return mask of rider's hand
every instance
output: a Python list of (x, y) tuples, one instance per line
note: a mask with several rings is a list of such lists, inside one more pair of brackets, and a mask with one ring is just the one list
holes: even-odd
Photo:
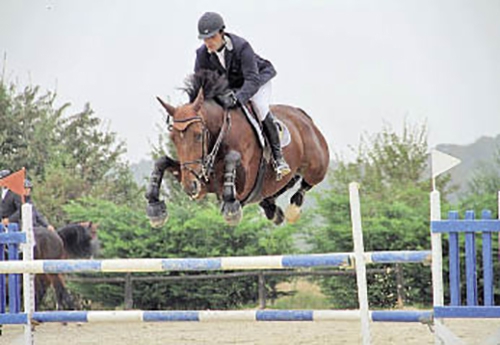
[(50, 231), (55, 231), (55, 230), (54, 226), (50, 225), (48, 225), (47, 229)]
[(238, 100), (233, 90), (228, 90), (226, 93), (219, 95), (216, 97), (216, 101), (225, 109), (229, 109), (234, 108), (238, 106)]
[(2, 224), (6, 226), (9, 224), (9, 220), (7, 217), (2, 219)]

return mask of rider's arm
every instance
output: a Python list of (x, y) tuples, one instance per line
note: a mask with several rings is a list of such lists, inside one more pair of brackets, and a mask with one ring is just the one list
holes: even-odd
[(238, 100), (241, 104), (245, 104), (248, 100), (256, 94), (260, 86), (259, 79), (259, 73), (256, 56), (252, 48), (248, 42), (245, 42), (242, 48), (241, 55), (241, 67), (244, 80), (243, 86), (236, 92), (236, 96)]
[(22, 204), (21, 199), (20, 197), (16, 195), (11, 195), (13, 196), (12, 201), (14, 203), (16, 211), (12, 214), (8, 216), (8, 219), (10, 223), (20, 223), (21, 217), (21, 210)]

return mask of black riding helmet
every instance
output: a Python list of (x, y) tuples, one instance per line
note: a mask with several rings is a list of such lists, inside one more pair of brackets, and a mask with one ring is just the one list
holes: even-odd
[(27, 188), (31, 188), (31, 189), (33, 188), (33, 184), (32, 183), (29, 179), (25, 179), (24, 183), (24, 187)]
[(198, 33), (199, 31), (198, 39), (204, 39), (209, 38), (213, 36), (218, 32), (224, 29), (225, 25), (222, 16), (217, 13), (213, 12), (205, 12), (201, 17), (198, 22)]

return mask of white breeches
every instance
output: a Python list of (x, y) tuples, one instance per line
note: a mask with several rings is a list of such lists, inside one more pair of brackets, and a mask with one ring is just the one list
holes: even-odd
[(263, 122), (270, 110), (270, 106), (272, 91), (272, 85), (270, 80), (267, 83), (260, 87), (256, 94), (250, 99), (259, 119)]

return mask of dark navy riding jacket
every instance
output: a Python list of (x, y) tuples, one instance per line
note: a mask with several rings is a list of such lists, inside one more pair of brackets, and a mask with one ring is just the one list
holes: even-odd
[(277, 74), (271, 62), (262, 58), (255, 53), (250, 44), (244, 39), (234, 34), (224, 33), (230, 39), (230, 43), (226, 44), (225, 55), (225, 61), (226, 69), (222, 66), (216, 54), (209, 52), (205, 45), (202, 45), (196, 52), (195, 72), (204, 69), (214, 70), (226, 75), (231, 89), (237, 89), (236, 96), (242, 104), (246, 103), (249, 99), (255, 95), (259, 88), (273, 78)]
[[(9, 190), (6, 195), (4, 199), (0, 202), (0, 213), (2, 218), (8, 218), (10, 223), (16, 223), (21, 224), (21, 210), (22, 204), (21, 197), (13, 192)], [(31, 197), (27, 196), (26, 198), (26, 202), (32, 204), (33, 208), (32, 207), (33, 225), (38, 226), (48, 227), (49, 224), (46, 218), (40, 213), (32, 202)]]

